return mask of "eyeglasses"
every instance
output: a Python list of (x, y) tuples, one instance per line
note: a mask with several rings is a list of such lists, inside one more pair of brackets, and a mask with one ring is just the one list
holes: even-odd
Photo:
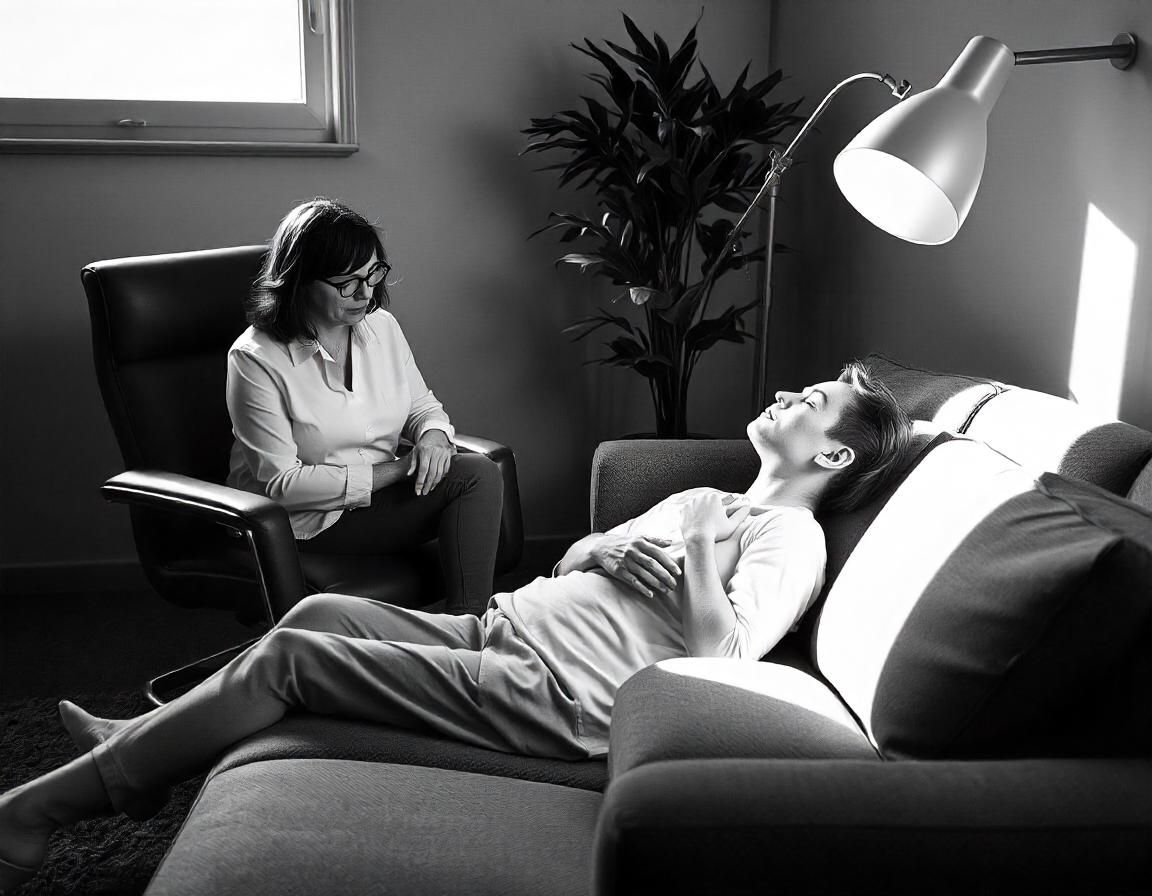
[(350, 298), (356, 295), (361, 282), (365, 283), (369, 288), (374, 288), (383, 281), (391, 270), (391, 265), (386, 262), (378, 262), (364, 277), (352, 276), (348, 279), (338, 283), (323, 279), (319, 281), (336, 288), (342, 297)]

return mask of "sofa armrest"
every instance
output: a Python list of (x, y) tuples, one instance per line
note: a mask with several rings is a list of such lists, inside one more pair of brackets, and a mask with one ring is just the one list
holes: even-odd
[(109, 501), (136, 505), (190, 516), (221, 525), (247, 540), (255, 558), (268, 611), (273, 622), (305, 596), (307, 591), (287, 511), (275, 501), (252, 493), (186, 476), (157, 470), (137, 469), (114, 476), (101, 486), (101, 494)]
[(874, 762), (850, 760), (691, 760), (652, 764), (620, 776), (607, 789), (594, 844), (594, 892), (599, 896), (622, 894), (904, 893), (1001, 892), (1146, 892), (1152, 875), (1152, 761), (1146, 759), (1063, 759), (971, 762)]
[(503, 483), (503, 506), (500, 535), (495, 566), (497, 573), (506, 572), (514, 568), (522, 558), (524, 543), (523, 522), (515, 457), (511, 448), (493, 440), (471, 435), (456, 433), (454, 440), (458, 448), (467, 452), (483, 454), (495, 462), (501, 471)]
[(637, 439), (606, 441), (597, 446), (592, 463), (590, 499), (591, 531), (605, 531), (642, 513), (664, 498), (689, 488), (708, 486), (728, 491), (744, 491), (754, 479), (760, 463), (748, 440), (683, 440)]
[(679, 658), (660, 662), (636, 673), (619, 688), (613, 708), (610, 736), (609, 771), (613, 779), (641, 766), (669, 760), (724, 758), (773, 759), (880, 759), (870, 741), (836, 695), (822, 681), (804, 670), (776, 663), (718, 658)]

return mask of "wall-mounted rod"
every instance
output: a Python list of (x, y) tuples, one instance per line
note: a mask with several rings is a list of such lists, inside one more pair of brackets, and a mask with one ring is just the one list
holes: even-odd
[(1118, 35), (1110, 45), (1037, 50), (1014, 52), (1016, 66), (1039, 64), (1086, 61), (1109, 59), (1117, 69), (1127, 69), (1135, 62), (1138, 44), (1134, 34), (1126, 32)]

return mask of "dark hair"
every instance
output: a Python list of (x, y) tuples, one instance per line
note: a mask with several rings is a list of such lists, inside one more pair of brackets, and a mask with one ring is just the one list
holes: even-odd
[(912, 423), (889, 389), (873, 375), (863, 363), (854, 361), (845, 366), (837, 380), (852, 385), (853, 398), (845, 407), (836, 423), (827, 431), (829, 437), (853, 449), (855, 456), (854, 462), (833, 477), (821, 495), (819, 508), (822, 513), (851, 511), (878, 496), (893, 477), (903, 470), (909, 458), (912, 441)]
[[(317, 335), (302, 301), (301, 288), (318, 279), (326, 279), (356, 270), (375, 256), (380, 261), (387, 261), (378, 229), (362, 216), (338, 201), (318, 196), (295, 207), (280, 222), (246, 303), (246, 316), (249, 323), (285, 343), (301, 338), (315, 340)], [(366, 314), (389, 306), (389, 298), (385, 282), (381, 282), (374, 290)]]

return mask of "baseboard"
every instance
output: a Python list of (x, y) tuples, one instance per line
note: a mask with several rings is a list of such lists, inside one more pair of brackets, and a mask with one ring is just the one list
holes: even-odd
[(149, 587), (142, 569), (136, 561), (123, 560), (88, 563), (13, 564), (0, 566), (0, 598), (12, 595), (47, 594), (70, 592), (87, 592), (141, 590)]

